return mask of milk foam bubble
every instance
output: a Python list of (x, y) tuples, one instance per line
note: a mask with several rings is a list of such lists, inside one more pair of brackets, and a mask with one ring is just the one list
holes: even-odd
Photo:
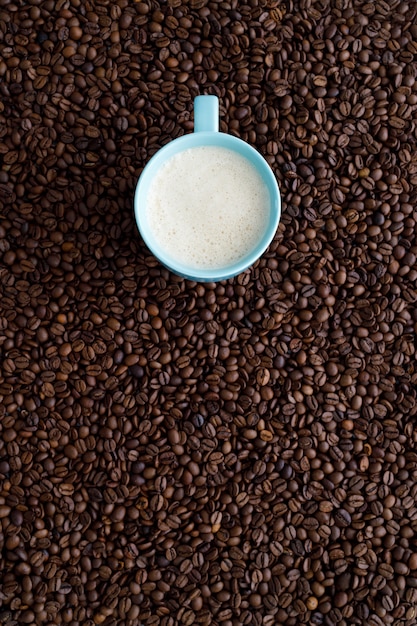
[(188, 149), (174, 155), (163, 164), (150, 184), (146, 207), (149, 226), (160, 247), (171, 257), (191, 268), (216, 269), (235, 263), (247, 255), (260, 241), (267, 227), (269, 215), (269, 192), (260, 174), (248, 160), (232, 150), (215, 146), (201, 146)]

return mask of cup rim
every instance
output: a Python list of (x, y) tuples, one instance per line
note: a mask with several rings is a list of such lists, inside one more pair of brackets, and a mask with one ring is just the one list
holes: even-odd
[[(177, 275), (198, 282), (215, 282), (236, 276), (252, 266), (265, 252), (271, 243), (276, 233), (281, 215), (281, 196), (276, 178), (269, 164), (260, 152), (243, 140), (227, 133), (215, 131), (202, 131), (197, 133), (192, 133), (176, 138), (165, 145), (154, 154), (144, 168), (137, 183), (134, 196), (134, 210), (137, 227), (145, 244), (151, 252), (164, 266)], [(140, 206), (141, 202), (145, 205), (146, 200), (143, 196), (143, 190), (148, 177), (153, 177), (157, 171), (170, 156), (194, 147), (206, 146), (211, 145), (233, 150), (242, 156), (250, 155), (249, 161), (255, 161), (255, 165), (268, 186), (272, 191), (269, 224), (261, 240), (252, 251), (236, 262), (223, 267), (206, 269), (189, 267), (165, 254), (163, 250), (155, 247), (152, 239), (148, 234), (149, 229), (145, 220), (145, 213)]]

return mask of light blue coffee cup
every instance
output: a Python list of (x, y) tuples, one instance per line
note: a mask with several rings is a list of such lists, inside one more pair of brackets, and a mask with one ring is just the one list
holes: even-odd
[[(219, 102), (216, 96), (205, 95), (194, 98), (194, 132), (175, 139), (159, 150), (150, 160), (144, 169), (137, 184), (134, 199), (134, 212), (139, 231), (145, 243), (154, 256), (166, 267), (179, 276), (198, 282), (215, 282), (231, 278), (241, 273), (250, 267), (264, 254), (275, 235), (281, 215), (281, 200), (277, 181), (269, 165), (260, 153), (243, 140), (219, 131)], [(257, 244), (243, 257), (234, 263), (220, 268), (206, 269), (189, 267), (167, 254), (161, 247), (149, 226), (146, 209), (148, 192), (152, 181), (161, 166), (170, 158), (182, 151), (201, 146), (215, 146), (232, 150), (248, 160), (256, 169), (261, 177), (269, 196), (269, 214), (263, 234)]]

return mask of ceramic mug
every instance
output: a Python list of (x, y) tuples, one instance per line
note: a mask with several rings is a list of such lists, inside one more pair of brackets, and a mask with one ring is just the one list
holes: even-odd
[[(269, 165), (260, 153), (243, 140), (219, 131), (219, 102), (216, 96), (205, 95), (194, 98), (194, 132), (175, 139), (160, 149), (150, 160), (143, 170), (136, 187), (134, 199), (134, 212), (139, 231), (145, 243), (154, 256), (166, 267), (179, 276), (198, 282), (215, 282), (233, 277), (244, 271), (259, 259), (269, 246), (277, 230), (281, 212), (281, 200), (277, 181)], [(267, 192), (269, 204), (263, 232), (256, 244), (236, 261), (223, 267), (205, 268), (188, 266), (163, 249), (149, 225), (147, 206), (147, 199), (151, 183), (159, 170), (171, 157), (189, 149), (202, 146), (214, 146), (231, 150), (248, 160), (258, 173)]]

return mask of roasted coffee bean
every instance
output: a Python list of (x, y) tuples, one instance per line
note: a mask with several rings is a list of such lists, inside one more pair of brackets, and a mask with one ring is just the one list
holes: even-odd
[[(4, 39), (0, 62), (0, 505), (4, 607), (0, 621), (9, 624), (139, 624), (169, 626), (184, 624), (331, 624), (415, 621), (417, 555), (413, 540), (417, 515), (415, 442), (416, 248), (415, 69), (417, 5), (411, 2), (350, 3), (338, 0), (321, 10), (308, 0), (289, 2), (209, 3), (204, 0), (120, 3), (57, 0), (0, 11), (0, 30)], [(220, 128), (254, 146), (268, 161), (281, 189), (282, 220), (266, 254), (240, 276), (220, 283), (195, 283), (173, 275), (152, 256), (137, 233), (131, 206), (136, 180), (149, 160), (164, 144), (193, 130), (193, 98), (201, 92), (220, 96)]]

